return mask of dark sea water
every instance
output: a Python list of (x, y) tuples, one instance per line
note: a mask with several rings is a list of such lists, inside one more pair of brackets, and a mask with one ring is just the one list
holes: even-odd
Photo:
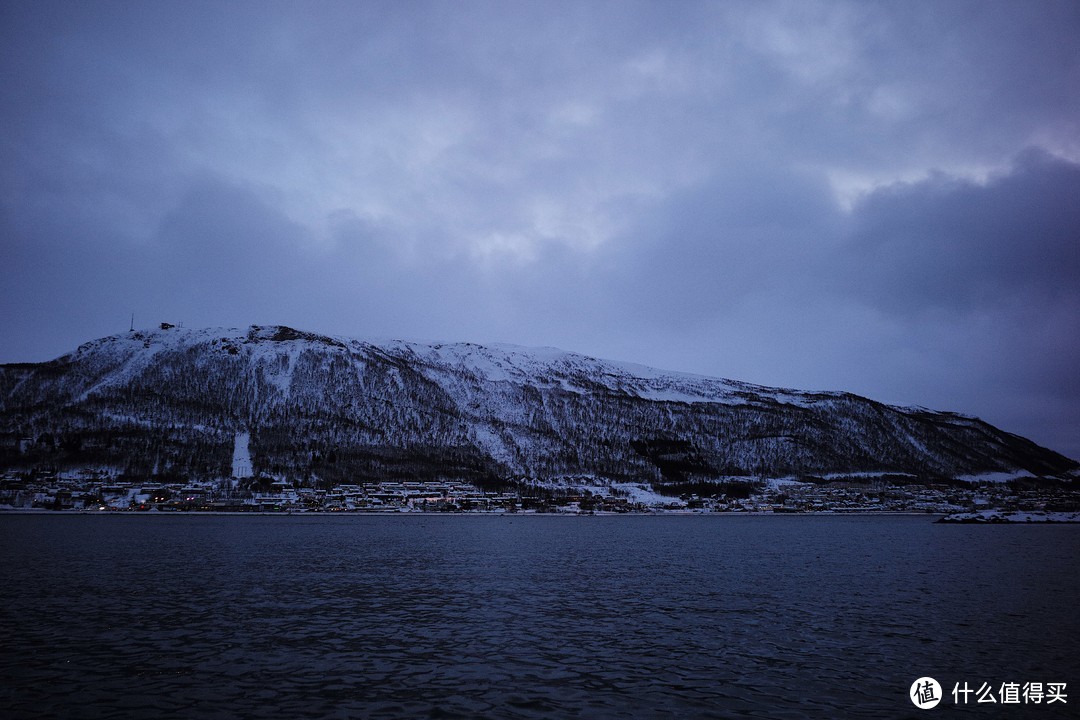
[[(1080, 526), (963, 526), (934, 524), (929, 517), (535, 516), (293, 516), (289, 517), (10, 515), (0, 518), (0, 716), (74, 718), (372, 718), (929, 717), (947, 715), (994, 718), (1080, 717)], [(1067, 682), (1068, 703), (1036, 706), (956, 705), (949, 694), (955, 682), (983, 683)], [(912, 681), (927, 674), (939, 680), (947, 697), (935, 710), (919, 710), (907, 698)]]

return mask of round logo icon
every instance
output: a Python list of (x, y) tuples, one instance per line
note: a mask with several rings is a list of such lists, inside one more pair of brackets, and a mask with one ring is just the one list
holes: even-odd
[(921, 677), (912, 684), (909, 695), (915, 706), (921, 709), (931, 709), (938, 705), (942, 698), (941, 686), (934, 678), (928, 677)]

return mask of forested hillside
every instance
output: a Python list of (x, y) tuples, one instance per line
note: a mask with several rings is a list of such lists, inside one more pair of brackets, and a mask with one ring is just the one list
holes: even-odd
[(247, 330), (192, 330), (176, 328), (133, 332), (93, 341), (51, 363), (0, 366), (0, 469), (106, 472), (117, 476), (210, 479), (230, 476), (235, 435), (248, 431), (254, 473), (300, 483), (339, 483), (369, 480), (459, 478), (487, 486), (585, 475), (600, 481), (646, 481), (657, 487), (744, 477), (811, 477), (835, 474), (878, 473), (937, 480), (991, 472), (1025, 471), (1034, 475), (1061, 476), (1076, 470), (1076, 462), (973, 418), (929, 410), (892, 407), (846, 393), (803, 393), (599, 360), (558, 350), (464, 344), (428, 345), (396, 341), (375, 343), (316, 335), (282, 327), (252, 327)]

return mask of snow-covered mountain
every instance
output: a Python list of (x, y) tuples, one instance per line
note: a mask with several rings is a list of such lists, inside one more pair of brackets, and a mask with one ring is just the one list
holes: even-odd
[(1078, 463), (972, 417), (923, 409), (888, 406), (844, 392), (808, 393), (659, 370), (546, 348), (364, 341), (318, 335), (278, 326), (231, 330), (197, 330), (165, 327), (97, 339), (51, 362), (0, 366), (0, 469), (105, 470), (134, 477), (218, 478), (232, 475), (237, 437), (244, 437), (254, 473), (297, 481), (337, 483), (399, 478), (460, 478), (483, 485), (587, 476), (597, 482), (648, 482), (657, 487), (721, 479), (878, 473), (927, 479), (1016, 472), (1062, 477), (1075, 473)]

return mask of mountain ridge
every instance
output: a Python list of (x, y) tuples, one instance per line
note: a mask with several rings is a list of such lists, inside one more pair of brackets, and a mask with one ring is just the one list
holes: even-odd
[(93, 340), (52, 361), (0, 365), (0, 471), (98, 472), (133, 477), (181, 476), (206, 479), (230, 476), (234, 437), (249, 432), (254, 473), (304, 485), (358, 480), (458, 478), (483, 485), (554, 482), (567, 477), (585, 477), (600, 483), (635, 481), (656, 487), (744, 478), (797, 477), (871, 473), (899, 478), (950, 480), (973, 475), (1016, 472), (1059, 478), (1074, 478), (1079, 463), (968, 415), (886, 404), (841, 391), (803, 392), (595, 358), (554, 348), (358, 339), (318, 334), (277, 325), (232, 329), (182, 329), (162, 324), (160, 329), (129, 332)]

